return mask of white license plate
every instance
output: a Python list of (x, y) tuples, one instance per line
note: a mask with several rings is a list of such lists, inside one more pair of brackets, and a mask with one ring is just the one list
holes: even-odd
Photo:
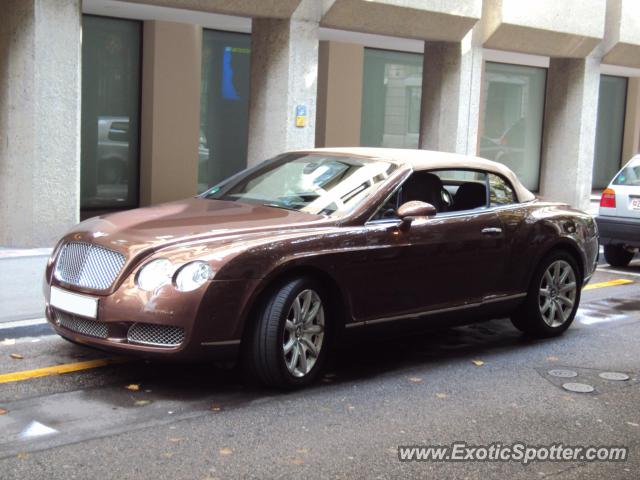
[(74, 293), (51, 286), (50, 303), (51, 306), (67, 312), (85, 317), (93, 318), (97, 317), (98, 298), (93, 297), (81, 294)]
[(632, 197), (630, 200), (630, 209), (635, 210), (640, 210), (640, 197)]

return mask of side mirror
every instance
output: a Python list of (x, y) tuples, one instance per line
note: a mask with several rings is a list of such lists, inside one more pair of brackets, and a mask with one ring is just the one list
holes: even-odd
[(430, 217), (436, 215), (437, 211), (435, 207), (429, 203), (418, 201), (409, 201), (400, 206), (397, 211), (397, 216), (401, 219), (400, 230), (404, 231), (408, 230), (415, 217)]

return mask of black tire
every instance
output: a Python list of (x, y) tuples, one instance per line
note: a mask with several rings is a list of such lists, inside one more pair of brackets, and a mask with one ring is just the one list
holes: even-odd
[[(568, 329), (574, 319), (579, 305), (583, 280), (580, 275), (580, 271), (574, 258), (569, 254), (563, 251), (553, 251), (540, 262), (533, 275), (525, 301), (516, 312), (512, 315), (511, 320), (515, 327), (528, 335), (540, 338), (553, 337), (561, 334)], [(572, 268), (575, 279), (575, 296), (573, 305), (567, 319), (561, 324), (557, 326), (551, 326), (545, 320), (541, 312), (540, 297), (540, 291), (545, 273), (551, 265), (559, 261), (564, 261)]]
[[(307, 386), (316, 379), (326, 360), (332, 333), (329, 313), (331, 309), (325, 289), (320, 282), (310, 277), (298, 277), (286, 281), (269, 290), (255, 312), (255, 317), (244, 346), (243, 361), (246, 373), (263, 385), (283, 389), (292, 389)], [(288, 369), (286, 364), (283, 343), (285, 339), (285, 323), (296, 297), (306, 290), (312, 290), (319, 296), (324, 312), (324, 323), (323, 340), (314, 364), (304, 376), (296, 376)], [(303, 350), (302, 354), (306, 359), (307, 352)]]
[(608, 264), (615, 267), (624, 267), (628, 265), (632, 259), (634, 255), (634, 253), (627, 250), (621, 245), (604, 245), (604, 257)]

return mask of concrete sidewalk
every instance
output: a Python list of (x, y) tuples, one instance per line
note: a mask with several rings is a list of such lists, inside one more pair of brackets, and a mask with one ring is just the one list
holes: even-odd
[(42, 287), (46, 263), (52, 249), (48, 248), (28, 249), (9, 249), (0, 247), (0, 322), (4, 322), (27, 319), (40, 318), (44, 317), (44, 302)]

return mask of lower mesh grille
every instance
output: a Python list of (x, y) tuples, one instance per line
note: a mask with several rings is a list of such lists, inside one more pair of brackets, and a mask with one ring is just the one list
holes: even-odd
[(55, 310), (55, 319), (57, 324), (62, 327), (77, 333), (88, 336), (99, 338), (108, 338), (108, 330), (106, 324), (93, 320), (87, 319), (61, 311)]
[(127, 339), (130, 343), (134, 343), (155, 346), (174, 347), (180, 345), (184, 339), (184, 329), (180, 327), (141, 323), (134, 323), (129, 329), (127, 335)]

